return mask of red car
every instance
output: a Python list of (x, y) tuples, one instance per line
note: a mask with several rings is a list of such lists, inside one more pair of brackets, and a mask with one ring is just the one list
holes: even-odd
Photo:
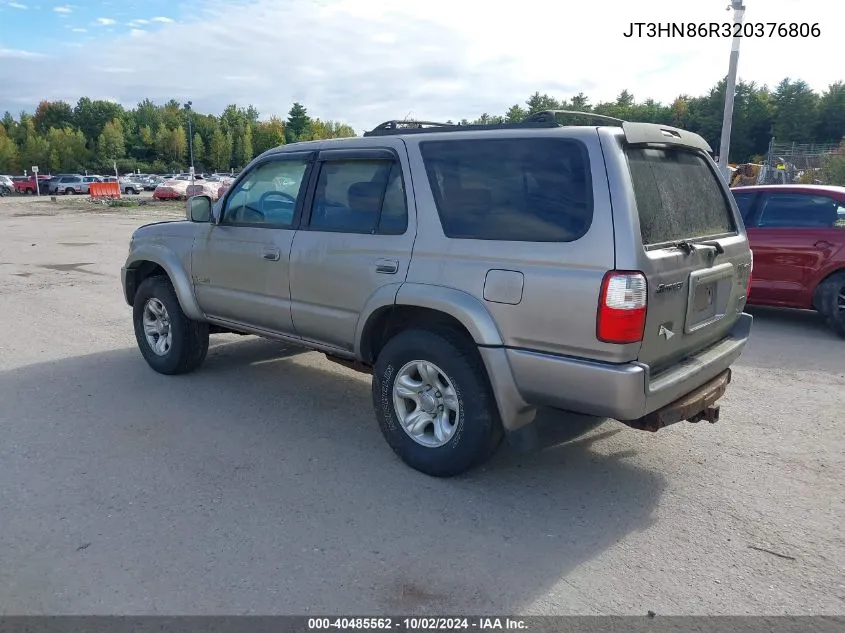
[(845, 187), (810, 185), (763, 185), (732, 188), (744, 221), (753, 255), (753, 278), (748, 304), (817, 310), (826, 317), (831, 328), (845, 339)]
[(47, 182), (51, 178), (48, 176), (38, 176), (38, 185), (36, 185), (36, 179), (32, 176), (27, 177), (17, 177), (13, 178), (15, 191), (22, 194), (36, 194), (36, 186), (39, 186), (42, 194), (46, 194), (47, 192), (46, 188)]

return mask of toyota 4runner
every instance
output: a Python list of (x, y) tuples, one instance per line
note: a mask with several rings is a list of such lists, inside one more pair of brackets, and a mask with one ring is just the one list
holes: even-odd
[(516, 446), (533, 446), (535, 412), (542, 406), (616, 419), (636, 429), (652, 431), (683, 420), (715, 422), (732, 370), (750, 335), (752, 317), (743, 312), (752, 274), (752, 255), (735, 202), (700, 136), (672, 127), (597, 117), (601, 125), (561, 125), (558, 120), (572, 112), (543, 112), (516, 124), (477, 126), (387, 121), (362, 137), (296, 143), (269, 150), (252, 161), (218, 202), (198, 195), (187, 202), (187, 220), (142, 226), (133, 234), (122, 277), (125, 300), (133, 309), (135, 335), (142, 355), (153, 369), (164, 374), (188, 373), (202, 365), (212, 333), (233, 332), (274, 338), (325, 353), (332, 360), (371, 374), (374, 412), (389, 446), (411, 467), (434, 476), (453, 476), (485, 462), (506, 435)]

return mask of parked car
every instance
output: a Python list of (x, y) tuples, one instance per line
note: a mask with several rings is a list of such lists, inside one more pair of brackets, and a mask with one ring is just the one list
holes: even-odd
[(832, 329), (840, 336), (845, 337), (845, 187), (810, 185), (763, 185), (733, 188), (733, 193), (743, 218), (754, 257), (754, 269), (749, 304), (817, 310), (824, 316)]
[(37, 179), (32, 176), (25, 176), (13, 177), (13, 188), (15, 192), (22, 194), (36, 194), (38, 187), (42, 195), (48, 193), (49, 183), (52, 177), (39, 175)]
[(323, 352), (333, 361), (372, 374), (372, 404), (386, 442), (409, 466), (433, 476), (452, 476), (485, 462), (505, 436), (521, 447), (536, 441), (535, 413), (541, 405), (619, 420), (634, 428), (651, 431), (682, 420), (716, 422), (732, 368), (750, 336), (752, 317), (744, 312), (752, 256), (736, 205), (701, 136), (648, 122), (598, 126), (560, 126), (548, 112), (511, 125), (421, 127), (408, 130), (391, 121), (360, 137), (296, 143), (269, 150), (251, 162), (219, 202), (197, 195), (187, 202), (187, 221), (152, 224), (134, 231), (122, 273), (125, 301), (132, 306), (135, 336), (143, 358), (157, 373), (176, 374), (196, 370), (205, 359), (212, 332), (254, 333)]
[(102, 177), (95, 175), (88, 175), (82, 177), (81, 189), (80, 193), (86, 194), (90, 194), (90, 184), (95, 183), (103, 182)]
[(0, 175), (0, 197), (4, 197), (12, 194), (14, 190), (14, 183), (10, 176)]
[(122, 178), (119, 180), (121, 193), (125, 195), (136, 195), (141, 193), (144, 189), (143, 184), (132, 178)]
[(85, 178), (81, 175), (59, 175), (50, 181), (48, 188), (48, 193), (53, 194), (63, 194), (67, 195), (80, 194), (88, 190), (83, 186)]

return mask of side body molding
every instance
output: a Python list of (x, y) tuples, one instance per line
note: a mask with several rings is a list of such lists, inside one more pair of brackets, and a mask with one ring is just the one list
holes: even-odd
[[(162, 267), (169, 276), (182, 309), (186, 316), (195, 320), (204, 320), (204, 315), (197, 302), (194, 294), (190, 276), (183, 263), (173, 251), (161, 245), (152, 243), (138, 245), (131, 253), (125, 265), (127, 274), (130, 274), (133, 269), (137, 268), (145, 261), (154, 263)], [(131, 303), (131, 298), (127, 296), (127, 302)]]

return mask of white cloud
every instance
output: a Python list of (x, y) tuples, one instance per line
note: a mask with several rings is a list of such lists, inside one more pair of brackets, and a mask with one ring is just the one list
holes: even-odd
[(46, 55), (39, 53), (16, 49), (0, 48), (0, 59), (4, 58), (17, 59), (34, 59), (45, 58)]
[[(730, 22), (727, 0), (674, 3), (652, 0), (629, 3), (612, 0), (571, 3), (548, 0), (525, 0), (514, 11), (480, 10), (477, 0), (396, 0), (385, 7), (370, 0), (327, 0), (281, 3), (276, 0), (206, 0), (191, 17), (140, 37), (127, 37), (121, 32), (100, 38), (61, 59), (27, 59), (25, 64), (0, 64), (0, 110), (27, 97), (30, 109), (42, 98), (76, 100), (81, 96), (119, 95), (130, 104), (148, 97), (161, 103), (173, 97), (192, 99), (196, 110), (219, 112), (229, 103), (254, 104), (263, 116), (285, 115), (293, 101), (301, 101), (313, 116), (345, 120), (359, 130), (408, 114), (431, 120), (474, 118), (484, 112), (501, 113), (538, 91), (566, 99), (582, 91), (594, 102), (613, 99), (626, 88), (640, 101), (650, 97), (667, 103), (680, 94), (703, 95), (726, 75), (732, 40), (723, 38), (624, 38), (631, 22)], [(739, 65), (739, 78), (772, 86), (785, 77), (805, 79), (816, 91), (837, 80), (845, 79), (841, 64), (806, 62), (841, 58), (840, 39), (835, 31), (839, 3), (815, 2), (811, 18), (796, 0), (747, 2), (746, 23), (819, 23), (821, 37), (749, 37), (742, 40)], [(134, 69), (126, 74), (66, 74), (55, 72), (69, 63)], [(189, 63), (191, 72), (161, 72), (162, 68), (181, 68)], [(96, 21), (104, 27), (116, 23), (109, 17)], [(203, 64), (193, 64), (198, 50), (202, 52)]]
[(116, 24), (116, 20), (115, 20), (111, 18), (102, 18), (102, 17), (96, 19), (95, 23), (100, 26), (106, 26)]
[(146, 31), (142, 29), (138, 29), (134, 28), (130, 30), (130, 35), (133, 36), (140, 36), (146, 34)]
[(87, 29), (83, 28), (73, 28), (71, 29), (73, 32), (80, 33), (86, 33), (87, 31)]
[(27, 9), (27, 5), (12, 1), (12, 2), (5, 3), (7, 7), (24, 10)]
[(160, 17), (155, 17), (151, 19), (152, 22), (165, 23), (172, 23), (175, 21), (171, 19), (172, 18), (159, 16)]
[(145, 19), (135, 19), (128, 23), (128, 26), (135, 27), (141, 26), (149, 24), (149, 21)]
[(73, 9), (69, 6), (65, 5), (63, 6), (58, 6), (53, 8), (53, 11), (60, 14), (69, 14), (73, 12)]

